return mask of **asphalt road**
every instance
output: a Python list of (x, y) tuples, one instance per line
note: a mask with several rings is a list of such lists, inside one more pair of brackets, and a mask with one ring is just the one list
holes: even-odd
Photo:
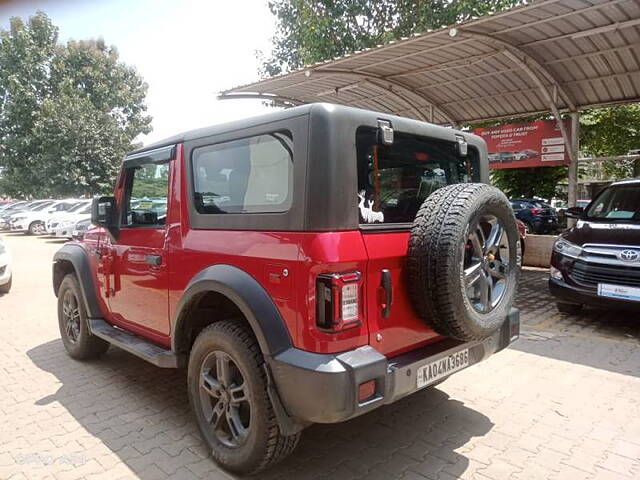
[[(558, 314), (546, 291), (546, 272), (526, 271), (523, 275), (517, 304), (522, 308), (523, 334), (515, 346), (453, 377), (436, 388), (426, 389), (397, 403), (343, 424), (313, 426), (306, 430), (297, 451), (281, 465), (259, 476), (265, 479), (452, 479), (456, 478), (497, 479), (640, 479), (640, 319), (629, 314), (588, 310), (578, 317)], [(114, 347), (100, 360), (82, 364), (67, 357), (59, 338), (50, 270), (52, 256), (61, 243), (51, 239), (2, 234), (14, 256), (14, 289), (0, 301), (0, 478), (96, 479), (229, 478), (206, 455), (188, 409), (184, 372), (158, 369)]]

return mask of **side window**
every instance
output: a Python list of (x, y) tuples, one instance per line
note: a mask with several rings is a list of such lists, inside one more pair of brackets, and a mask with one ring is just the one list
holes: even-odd
[(123, 222), (125, 226), (164, 226), (166, 222), (169, 170), (169, 163), (158, 164), (154, 163), (133, 167), (127, 172), (127, 185), (125, 211), (123, 213)]
[(203, 214), (248, 213), (262, 213), (283, 212), (289, 209), (291, 205), (293, 176), (293, 143), (290, 132), (275, 132), (193, 149), (192, 164), (195, 209)]

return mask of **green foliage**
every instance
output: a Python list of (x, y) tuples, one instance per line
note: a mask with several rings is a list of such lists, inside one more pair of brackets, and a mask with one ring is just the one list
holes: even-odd
[(519, 4), (521, 0), (319, 0), (270, 0), (269, 8), (277, 20), (277, 29), (273, 40), (274, 44), (270, 57), (263, 62), (262, 75), (269, 76), (279, 74), (296, 68), (388, 42), (401, 37), (469, 19), (473, 17), (500, 10)]
[(71, 41), (64, 45), (58, 44), (58, 30), (44, 13), (39, 12), (25, 23), (20, 18), (12, 18), (9, 31), (0, 31), (0, 167), (4, 167), (0, 187), (0, 193), (15, 196), (40, 196), (92, 195), (110, 190), (122, 157), (133, 148), (133, 141), (140, 133), (149, 133), (151, 118), (146, 114), (145, 99), (147, 86), (134, 69), (119, 61), (117, 51), (100, 40)]
[[(581, 150), (592, 156), (598, 157), (623, 155), (634, 149), (640, 149), (640, 104), (636, 104), (589, 110), (581, 113)], [(604, 162), (603, 168), (606, 174), (614, 178), (623, 178), (640, 175), (640, 161), (627, 160), (619, 162)]]
[(547, 167), (495, 170), (491, 172), (491, 180), (493, 185), (504, 191), (508, 197), (538, 197), (549, 199), (557, 195), (557, 186), (559, 182), (566, 181), (567, 175), (567, 167), (561, 166), (556, 167)]

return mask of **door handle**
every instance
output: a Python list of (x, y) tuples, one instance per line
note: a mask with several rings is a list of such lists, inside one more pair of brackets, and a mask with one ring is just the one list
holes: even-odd
[(385, 297), (385, 302), (382, 311), (382, 318), (388, 318), (391, 308), (393, 299), (392, 282), (392, 278), (390, 270), (384, 268), (381, 272), (381, 287), (384, 291)]
[(162, 256), (160, 255), (147, 255), (145, 259), (146, 263), (150, 265), (158, 267), (162, 265)]

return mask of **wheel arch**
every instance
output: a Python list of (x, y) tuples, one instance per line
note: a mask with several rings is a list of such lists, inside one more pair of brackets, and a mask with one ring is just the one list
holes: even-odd
[(203, 298), (217, 298), (224, 303), (222, 310), (217, 313), (217, 318), (201, 322), (200, 326), (205, 326), (217, 320), (226, 319), (234, 310), (244, 318), (255, 336), (264, 355), (274, 356), (292, 346), (291, 337), (278, 309), (269, 295), (256, 279), (243, 270), (231, 265), (217, 264), (203, 269), (192, 278), (177, 305), (171, 332), (172, 349), (176, 354), (188, 352), (194, 339), (191, 330), (194, 322), (200, 321), (194, 315)]
[(54, 256), (53, 261), (52, 278), (54, 293), (57, 296), (60, 285), (65, 276), (70, 273), (74, 273), (77, 276), (82, 293), (87, 313), (90, 318), (103, 318), (99, 305), (89, 261), (88, 254), (81, 246), (72, 244), (65, 244)]

